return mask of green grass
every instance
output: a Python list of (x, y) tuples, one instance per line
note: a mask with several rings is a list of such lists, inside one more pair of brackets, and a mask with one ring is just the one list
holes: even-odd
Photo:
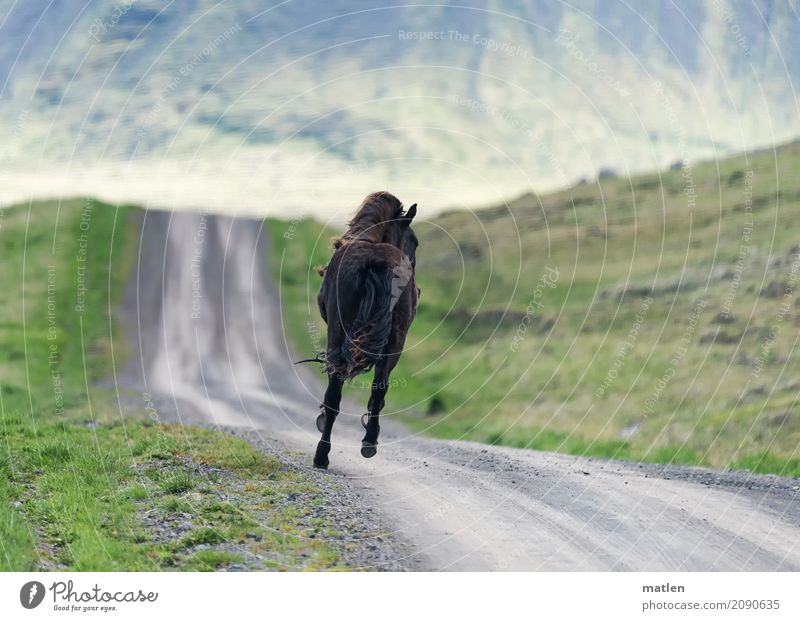
[[(800, 296), (796, 290), (783, 299), (780, 283), (791, 282), (793, 253), (800, 240), (800, 142), (776, 149), (695, 165), (689, 169), (585, 183), (546, 196), (526, 195), (505, 204), (471, 212), (456, 209), (424, 222), (424, 204), (415, 228), (421, 240), (417, 271), (422, 293), (420, 309), (390, 390), (386, 412), (401, 417), (416, 430), (439, 436), (593, 456), (749, 470), (800, 477), (800, 414), (797, 401), (800, 394)], [(312, 267), (328, 262), (331, 238), (341, 230), (307, 219), (292, 224), (270, 220), (272, 265), (279, 282), (285, 328), (302, 358), (324, 348), (325, 331), (314, 304), (319, 280)], [(349, 391), (356, 400), (367, 402), (369, 378), (358, 378)], [(729, 311), (730, 323), (714, 322), (721, 311)], [(768, 335), (777, 324), (777, 337)]]
[(169, 477), (161, 483), (160, 487), (163, 492), (169, 494), (182, 494), (190, 490), (194, 487), (194, 480), (190, 475), (184, 472), (180, 472)]
[(204, 571), (211, 571), (225, 565), (239, 562), (244, 558), (240, 555), (222, 550), (200, 550), (194, 554), (192, 559), (193, 569)]
[(4, 208), (0, 222), (0, 249), (3, 259), (0, 287), (6, 294), (0, 300), (0, 569), (18, 571), (57, 569), (86, 571), (131, 570), (211, 570), (252, 558), (261, 559), (251, 568), (320, 569), (339, 567), (338, 553), (322, 540), (310, 537), (318, 527), (284, 500), (291, 495), (313, 500), (318, 493), (297, 472), (239, 439), (200, 428), (153, 424), (144, 414), (122, 417), (113, 394), (94, 386), (121, 364), (122, 342), (111, 318), (135, 255), (138, 236), (131, 208), (74, 200)]

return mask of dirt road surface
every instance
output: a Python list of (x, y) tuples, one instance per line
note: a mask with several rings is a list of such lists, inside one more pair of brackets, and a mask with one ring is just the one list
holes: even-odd
[[(367, 461), (358, 454), (363, 433), (358, 421), (365, 404), (345, 403), (334, 431), (330, 470), (321, 477), (343, 477), (360, 492), (353, 502), (369, 503), (410, 551), (406, 558), (394, 559), (392, 567), (437, 570), (800, 570), (800, 480), (683, 468), (665, 468), (417, 437), (391, 418), (393, 393), (389, 390), (378, 455)], [(209, 424), (275, 439), (308, 458), (298, 458), (309, 467), (318, 435), (314, 424), (323, 390), (320, 373), (294, 364), (284, 333), (277, 290), (270, 277), (267, 261), (267, 232), (260, 221), (191, 213), (149, 212), (143, 217), (139, 259), (127, 291), (122, 320), (133, 354), (119, 383), (135, 390), (144, 390), (174, 404), (175, 416), (187, 424)], [(375, 568), (383, 566), (377, 554)]]

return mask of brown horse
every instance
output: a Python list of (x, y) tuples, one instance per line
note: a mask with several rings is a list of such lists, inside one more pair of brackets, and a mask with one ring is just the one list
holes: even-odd
[(361, 419), (366, 432), (362, 442), (361, 455), (368, 459), (377, 453), (380, 414), (388, 388), (389, 376), (399, 360), (409, 328), (415, 316), (419, 294), (415, 279), (415, 256), (418, 240), (410, 225), (416, 213), (416, 203), (404, 212), (402, 203), (389, 192), (377, 192), (367, 196), (352, 220), (346, 233), (334, 242), (334, 253), (328, 265), (322, 270), (323, 280), (318, 297), (319, 311), (328, 328), (327, 347), (324, 360), (328, 377), (328, 385), (316, 426), (322, 434), (314, 459), (314, 465), (319, 468), (328, 468), (331, 432), (339, 410), (343, 383), (375, 367), (367, 413)]

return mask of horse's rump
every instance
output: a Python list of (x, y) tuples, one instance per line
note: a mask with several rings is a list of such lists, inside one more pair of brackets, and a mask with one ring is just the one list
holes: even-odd
[(407, 257), (396, 247), (388, 244), (353, 241), (338, 248), (326, 269), (318, 300), (321, 313), (328, 326), (328, 341), (325, 360), (328, 371), (348, 380), (372, 368), (384, 353), (392, 331), (393, 312), (399, 298), (405, 293), (406, 285), (414, 280)]

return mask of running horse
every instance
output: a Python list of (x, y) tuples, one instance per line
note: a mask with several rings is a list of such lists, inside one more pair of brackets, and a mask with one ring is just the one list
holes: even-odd
[(376, 192), (366, 197), (343, 235), (333, 242), (334, 253), (328, 265), (320, 270), (323, 280), (318, 297), (319, 311), (327, 326), (327, 347), (323, 360), (328, 378), (328, 384), (316, 425), (322, 435), (315, 453), (314, 466), (324, 469), (328, 468), (332, 429), (339, 412), (343, 383), (375, 368), (367, 411), (362, 417), (365, 435), (362, 441), (361, 455), (369, 459), (376, 454), (380, 428), (379, 419), (389, 384), (389, 377), (400, 358), (409, 328), (416, 314), (419, 292), (415, 279), (416, 253), (418, 240), (410, 225), (417, 211), (415, 203), (405, 212), (402, 203), (389, 192)]

